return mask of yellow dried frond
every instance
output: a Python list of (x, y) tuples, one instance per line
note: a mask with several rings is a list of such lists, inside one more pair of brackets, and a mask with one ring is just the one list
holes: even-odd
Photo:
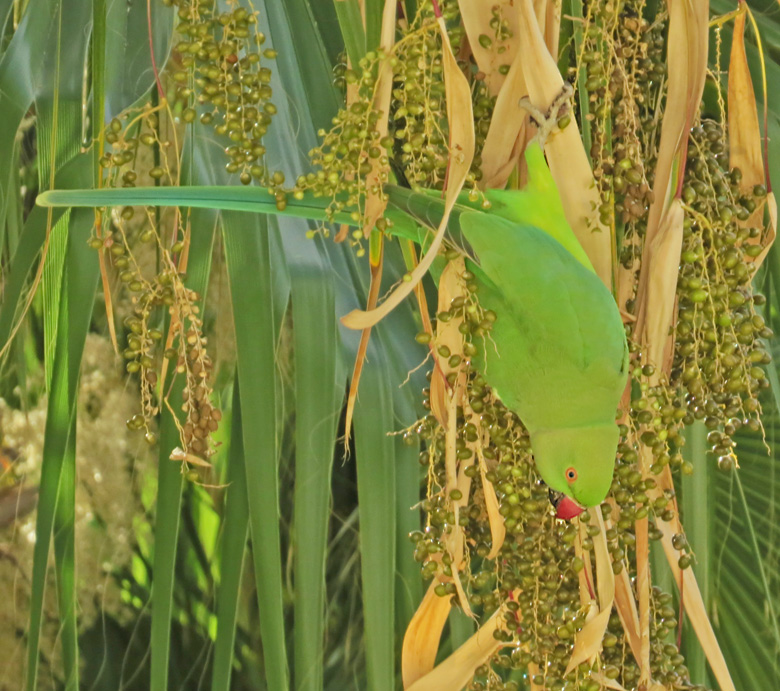
[(442, 65), (444, 77), (449, 129), (449, 160), (447, 190), (445, 196), (445, 211), (433, 240), (427, 252), (411, 275), (411, 280), (403, 282), (378, 308), (368, 311), (354, 310), (340, 319), (344, 325), (353, 329), (364, 329), (377, 323), (408, 296), (430, 268), (441, 246), (451, 211), (466, 180), (474, 156), (475, 140), (470, 84), (458, 66), (450, 45), (443, 19), (439, 16), (438, 20), (442, 41)]
[[(515, 166), (522, 161), (522, 155), (528, 142), (535, 132), (535, 128), (526, 116), (526, 111), (519, 104), (521, 100), (528, 95), (522, 64), (524, 57), (523, 51), (517, 51), (497, 96), (489, 128), (481, 154), (483, 176), (479, 183), (482, 189), (504, 187)], [(539, 25), (544, 37), (544, 41), (551, 55), (557, 55), (560, 29), (560, 7), (549, 0), (535, 0), (534, 7)]]
[[(551, 173), (559, 190), (567, 220), (594, 267), (598, 275), (608, 288), (612, 290), (612, 247), (610, 230), (600, 222), (597, 210), (600, 203), (600, 198), (577, 125), (573, 119), (565, 129), (553, 131), (544, 143), (545, 152)], [(522, 48), (522, 66), (530, 100), (539, 111), (545, 114), (563, 93), (564, 83), (555, 60), (546, 45), (537, 20), (532, 0), (520, 0), (518, 5), (521, 19), (519, 32)]]
[[(746, 191), (754, 186), (765, 182), (763, 158), (761, 148), (762, 144), (756, 100), (746, 54), (744, 38), (746, 12), (740, 12), (735, 19), (728, 74), (728, 101), (729, 165), (733, 168), (739, 168), (742, 174), (740, 188)], [(756, 225), (761, 222), (762, 210), (758, 208), (742, 225)]]
[(528, 93), (522, 66), (523, 54), (517, 53), (496, 100), (489, 128), (481, 154), (483, 176), (479, 183), (482, 189), (503, 188), (531, 136), (533, 128), (526, 117), (527, 112), (518, 104)]
[(487, 477), (487, 468), (482, 451), (481, 446), (477, 449), (479, 460), (479, 466), (481, 479), (485, 501), (485, 506), (488, 517), (491, 533), (491, 549), (486, 558), (490, 560), (495, 559), (498, 555), (503, 544), (506, 534), (506, 530), (504, 517), (499, 512), (500, 507), (493, 483)]
[(484, 625), (451, 655), (423, 677), (412, 684), (403, 686), (408, 691), (455, 691), (461, 689), (469, 683), (478, 667), (483, 664), (497, 651), (505, 644), (493, 637), (496, 632), (502, 630), (504, 609), (500, 607)]
[(679, 264), (683, 238), (684, 209), (680, 200), (674, 199), (661, 217), (657, 230), (652, 237), (648, 236), (643, 252), (642, 269), (637, 295), (638, 310), (635, 335), (646, 347), (645, 357), (647, 362), (653, 363), (657, 369), (653, 376), (654, 383), (659, 380), (664, 370), (664, 354), (674, 318)]
[[(447, 410), (447, 391), (449, 387), (446, 379), (447, 375), (460, 370), (460, 366), (454, 368), (449, 365), (447, 358), (443, 358), (438, 355), (438, 348), (446, 347), (452, 355), (463, 356), (462, 348), (463, 338), (458, 328), (462, 322), (462, 317), (456, 317), (448, 321), (438, 320), (436, 324), (435, 346), (432, 350), (435, 366), (432, 374), (430, 399), (431, 411), (443, 428), (447, 428), (448, 419)], [(464, 295), (465, 289), (460, 277), (465, 270), (465, 263), (462, 257), (447, 263), (441, 274), (438, 285), (438, 312), (448, 311), (453, 299)], [(465, 384), (462, 374), (458, 374), (458, 382), (461, 387)]]
[[(366, 201), (364, 215), (363, 236), (368, 237), (377, 222), (383, 215), (387, 205), (387, 198), (383, 191), (383, 185), (386, 181), (389, 168), (389, 162), (382, 163), (382, 156), (370, 160), (371, 169), (366, 178)], [(374, 94), (374, 108), (380, 115), (376, 127), (380, 139), (387, 135), (392, 92), (393, 72), (389, 59), (385, 58), (379, 64), (377, 81)], [(394, 44), (396, 24), (396, 2), (392, 0), (385, 0), (382, 21), (380, 48), (389, 56)]]
[(615, 594), (615, 581), (607, 544), (606, 531), (600, 508), (594, 511), (600, 531), (593, 539), (593, 551), (595, 555), (598, 596), (599, 603), (591, 602), (591, 608), (585, 626), (576, 634), (572, 655), (566, 669), (566, 675), (583, 662), (592, 661), (602, 648), (602, 642), (608, 623), (611, 612)]
[(633, 593), (629, 573), (625, 567), (616, 578), (615, 593), (615, 605), (634, 658), (638, 661), (640, 657), (640, 646), (639, 617)]
[[(668, 522), (656, 518), (656, 525), (662, 534), (661, 542), (675, 583), (682, 592), (681, 596), (685, 611), (694, 630), (721, 691), (735, 691), (735, 687), (713, 629), (694, 573), (691, 568), (681, 569), (678, 564), (679, 554), (672, 542), (674, 535), (684, 531), (678, 517), (674, 519)], [(647, 492), (651, 502), (663, 495), (663, 490), (674, 487), (670, 467), (666, 466), (663, 473), (659, 476), (659, 486)]]
[[(484, 80), (492, 97), (499, 93), (506, 78), (498, 69), (503, 65), (512, 65), (520, 43), (517, 39), (519, 16), (513, 0), (460, 0), (459, 5), (461, 17), (469, 42), (470, 47), (480, 71), (485, 75)], [(506, 38), (496, 35), (496, 28), (490, 25), (491, 20), (496, 16), (505, 21), (507, 34)]]
[(412, 618), (405, 632), (402, 648), (402, 674), (404, 689), (408, 688), (418, 680), (426, 675), (433, 669), (442, 632), (451, 608), (451, 597), (440, 597), (434, 592), (438, 583), (435, 578), (430, 585), (421, 603)]
[[(762, 152), (762, 141), (755, 94), (746, 54), (744, 35), (746, 20), (750, 10), (742, 2), (735, 19), (728, 75), (728, 106), (729, 158), (730, 166), (741, 171), (740, 189), (744, 192), (750, 192), (754, 185), (763, 184), (771, 190), (770, 181), (766, 179), (766, 174)], [(753, 258), (747, 257), (757, 268), (763, 262), (776, 236), (776, 205), (773, 213), (774, 197), (770, 194), (766, 201), (770, 223), (765, 236), (748, 239), (752, 243), (766, 242), (763, 251)], [(746, 221), (738, 222), (744, 227), (754, 227), (763, 225), (764, 207), (760, 204)], [(763, 70), (763, 52), (759, 39), (759, 52)]]
[(680, 2), (669, 2), (669, 49), (668, 64), (672, 67), (669, 71), (667, 97), (662, 125), (654, 185), (654, 201), (649, 210), (647, 239), (652, 241), (663, 216), (676, 192), (677, 184), (682, 173), (680, 161), (684, 161), (687, 151), (687, 135), (698, 111), (703, 91), (707, 68), (708, 32), (708, 0), (684, 0)]

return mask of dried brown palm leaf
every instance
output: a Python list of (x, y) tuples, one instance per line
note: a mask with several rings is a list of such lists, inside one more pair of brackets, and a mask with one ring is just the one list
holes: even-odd
[[(451, 353), (463, 357), (462, 348), (463, 339), (459, 329), (463, 317), (456, 317), (448, 321), (438, 320), (432, 353), (435, 365), (431, 380), (431, 391), (430, 396), (431, 410), (441, 426), (446, 429), (448, 425), (447, 404), (448, 390), (452, 388), (447, 381), (447, 376), (455, 372), (460, 372), (462, 368), (450, 366), (447, 358), (439, 357), (439, 348), (445, 348)], [(460, 277), (465, 270), (464, 259), (457, 259), (448, 263), (440, 276), (438, 288), (438, 312), (444, 312), (449, 310), (452, 300), (464, 294), (464, 287)], [(460, 374), (458, 383), (462, 389), (464, 375)]]
[(764, 261), (776, 238), (777, 232), (777, 204), (775, 196), (773, 192), (768, 192), (766, 199), (766, 205), (769, 218), (769, 223), (762, 241), (764, 244), (763, 250), (753, 259), (753, 263), (756, 268)]
[(429, 269), (441, 246), (451, 211), (465, 182), (474, 156), (475, 140), (470, 86), (466, 78), (460, 70), (451, 48), (443, 19), (440, 14), (437, 19), (442, 40), (442, 67), (444, 76), (449, 130), (449, 156), (447, 186), (445, 197), (445, 211), (430, 247), (416, 268), (411, 273), (411, 279), (402, 283), (379, 307), (369, 311), (355, 310), (344, 316), (341, 321), (347, 328), (362, 329), (375, 325), (410, 294)]
[(402, 648), (402, 676), (404, 688), (408, 688), (418, 680), (426, 675), (433, 669), (440, 642), (442, 632), (451, 608), (451, 599), (447, 597), (441, 597), (435, 593), (435, 588), (439, 583), (435, 578), (430, 585), (421, 603), (412, 618), (405, 632)]
[(708, 41), (708, 0), (684, 0), (680, 2), (669, 2), (669, 51), (668, 62), (670, 66), (666, 104), (664, 111), (653, 192), (654, 194), (648, 217), (647, 239), (651, 241), (658, 230), (663, 215), (676, 195), (683, 172), (683, 167), (686, 154), (688, 133), (698, 111), (706, 77)]
[[(462, 20), (474, 58), (487, 86), (489, 94), (494, 96), (499, 93), (506, 78), (501, 66), (512, 64), (518, 51), (518, 13), (513, 0), (459, 0), (459, 6)], [(490, 25), (493, 18), (498, 18), (500, 22), (505, 22), (503, 30)]]
[[(740, 189), (748, 194), (755, 185), (764, 185), (770, 192), (766, 200), (769, 222), (764, 236), (748, 239), (752, 243), (761, 243), (764, 248), (756, 257), (746, 257), (757, 268), (764, 260), (776, 236), (776, 201), (771, 192), (771, 183), (762, 153), (762, 142), (755, 95), (746, 55), (744, 36), (746, 17), (750, 17), (755, 30), (755, 22), (746, 3), (742, 1), (736, 14), (729, 68), (728, 97), (729, 159), (731, 167), (740, 169), (741, 174)], [(764, 206), (759, 204), (749, 218), (739, 223), (746, 227), (754, 227), (763, 225)], [(763, 64), (763, 49), (759, 38), (759, 54)], [(766, 93), (766, 77), (764, 69), (764, 90)], [(766, 103), (764, 118), (766, 124)]]
[[(762, 141), (755, 94), (746, 54), (744, 36), (746, 20), (745, 3), (740, 1), (740, 10), (735, 19), (728, 72), (728, 117), (729, 165), (741, 171), (740, 189), (744, 192), (750, 192), (755, 185), (766, 183), (762, 150)], [(747, 219), (739, 223), (746, 227), (761, 225), (763, 218), (763, 209), (760, 205)]]
[(669, 64), (673, 66), (669, 74), (668, 90), (655, 175), (653, 202), (650, 206), (637, 295), (637, 316), (635, 335), (645, 348), (644, 358), (656, 366), (655, 381), (661, 378), (668, 363), (670, 329), (673, 323), (676, 300), (677, 271), (682, 240), (683, 209), (678, 197), (687, 151), (688, 132), (699, 110), (707, 68), (708, 24), (708, 2), (704, 0), (686, 0), (670, 3), (669, 36)]
[(624, 568), (616, 578), (615, 591), (615, 605), (634, 658), (638, 661), (641, 656), (640, 631), (639, 616), (633, 593), (629, 572)]
[[(455, 522), (444, 540), (445, 547), (452, 559), (452, 580), (463, 611), (469, 616), (473, 615), (460, 578), (460, 571), (464, 568), (465, 536), (459, 521), (460, 508), (468, 502), (472, 480), (464, 473), (466, 462), (458, 467), (457, 448), (457, 407), (467, 405), (465, 394), (465, 376), (462, 363), (464, 359), (462, 335), (458, 329), (462, 319), (455, 318), (448, 321), (439, 320), (434, 347), (432, 351), (436, 365), (431, 379), (431, 410), (445, 431), (445, 485), (443, 490), (455, 516)], [(465, 269), (464, 259), (460, 258), (448, 263), (440, 276), (438, 302), (439, 312), (448, 310), (453, 299), (464, 296), (466, 289), (461, 277)], [(448, 359), (440, 356), (438, 350), (445, 346), (451, 355), (459, 355), (459, 364), (451, 367)], [(460, 499), (453, 499), (454, 490), (460, 490)]]
[[(362, 331), (351, 378), (345, 415), (345, 448), (349, 448), (348, 442), (350, 437), (352, 420), (357, 399), (357, 394), (371, 334), (371, 326)], [(367, 309), (371, 310), (375, 307), (378, 301), (382, 275), (383, 243), (381, 236), (377, 236), (379, 246), (376, 257), (372, 257), (370, 261), (371, 277), (367, 302)]]
[[(364, 214), (363, 236), (368, 237), (377, 222), (383, 215), (387, 205), (387, 198), (383, 191), (383, 185), (387, 180), (389, 169), (389, 162), (381, 157), (370, 159), (371, 169), (366, 178), (366, 200)], [(376, 125), (380, 140), (387, 135), (392, 91), (393, 73), (389, 58), (380, 61), (374, 95), (374, 108), (380, 115)], [(380, 48), (389, 57), (394, 44), (396, 25), (396, 13), (397, 3), (392, 0), (385, 0), (384, 4), (380, 42)]]
[(521, 99), (527, 96), (528, 92), (521, 63), (523, 54), (518, 53), (515, 58), (497, 97), (490, 125), (482, 151), (482, 178), (479, 185), (484, 189), (504, 187), (534, 129), (527, 118), (527, 111), (519, 105)]
[(592, 673), (590, 678), (602, 685), (605, 689), (611, 689), (615, 691), (626, 691), (625, 687), (621, 684), (615, 680), (607, 678), (606, 676), (600, 673)]
[(615, 581), (607, 545), (606, 529), (600, 510), (595, 510), (594, 514), (600, 532), (593, 537), (593, 551), (595, 555), (595, 565), (597, 581), (598, 599), (598, 606), (593, 600), (590, 604), (591, 608), (586, 622), (582, 629), (576, 635), (572, 654), (566, 669), (565, 674), (570, 672), (583, 662), (594, 660), (602, 648), (602, 642), (608, 623), (614, 601), (615, 589)]
[[(553, 129), (543, 141), (549, 167), (559, 191), (567, 220), (603, 282), (612, 290), (612, 244), (610, 230), (600, 223), (597, 211), (600, 199), (593, 174), (576, 124), (573, 119), (564, 129)], [(519, 0), (520, 24), (519, 32), (522, 49), (522, 66), (531, 104), (546, 117), (554, 116), (568, 90), (560, 74), (556, 61), (550, 53), (539, 26), (532, 0)]]
[[(656, 520), (657, 525), (663, 534), (662, 543), (675, 583), (682, 589), (684, 609), (704, 651), (706, 657), (721, 691), (735, 691), (735, 687), (708, 616), (701, 592), (692, 569), (680, 569), (678, 563), (679, 554), (672, 544), (672, 539), (675, 533), (673, 526), (660, 520)], [(680, 532), (683, 526), (678, 525)]]
[(474, 616), (460, 578), (460, 572), (465, 565), (465, 537), (463, 529), (459, 522), (460, 502), (467, 502), (468, 492), (462, 495), (460, 501), (453, 499), (452, 492), (458, 488), (460, 478), (457, 468), (457, 409), (462, 399), (463, 391), (461, 386), (457, 385), (447, 395), (447, 412), (448, 424), (445, 430), (445, 462), (446, 484), (444, 490), (455, 514), (455, 522), (444, 539), (444, 545), (452, 560), (451, 578), (456, 590), (459, 602), (465, 614), (471, 617)]
[[(485, 507), (489, 522), (491, 533), (491, 549), (486, 558), (489, 560), (495, 559), (498, 555), (503, 545), (506, 534), (505, 521), (499, 510), (500, 506), (493, 483), (487, 477), (487, 465), (485, 461), (481, 446), (478, 445), (476, 449), (479, 461), (479, 468), (485, 502)], [(475, 418), (478, 423), (478, 416), (472, 414), (472, 422)]]
[(538, 20), (544, 36), (545, 42), (551, 55), (556, 56), (559, 54), (559, 47), (561, 16), (561, 4), (552, 0), (536, 0), (535, 4)]
[[(521, 100), (529, 95), (522, 67), (523, 51), (517, 51), (505, 79), (498, 93), (489, 128), (481, 154), (483, 176), (479, 183), (482, 188), (503, 188), (515, 167), (522, 162), (522, 154), (536, 130), (527, 117), (527, 112), (520, 104)], [(536, 0), (534, 5), (538, 23), (542, 29), (545, 43), (551, 55), (557, 55), (560, 24), (560, 11), (556, 4), (547, 0)]]
[(408, 691), (453, 691), (461, 689), (469, 683), (478, 667), (484, 663), (505, 644), (495, 638), (494, 634), (504, 628), (503, 608), (499, 608), (482, 627), (452, 654), (427, 674), (410, 685), (405, 684), (404, 688)]
[(674, 318), (679, 260), (682, 246), (683, 234), (684, 211), (680, 199), (674, 199), (664, 214), (652, 238), (648, 235), (643, 252), (642, 267), (637, 297), (638, 312), (634, 335), (646, 348), (644, 355), (648, 362), (654, 363), (657, 367), (653, 377), (653, 384), (659, 380), (664, 370), (664, 354)]

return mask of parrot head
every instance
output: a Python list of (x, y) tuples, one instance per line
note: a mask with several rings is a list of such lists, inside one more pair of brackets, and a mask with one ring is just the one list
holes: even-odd
[(537, 468), (542, 478), (550, 489), (550, 497), (558, 517), (568, 520), (578, 515), (586, 508), (600, 504), (608, 493), (612, 480), (619, 434), (618, 426), (614, 423), (559, 429), (538, 430), (530, 435)]

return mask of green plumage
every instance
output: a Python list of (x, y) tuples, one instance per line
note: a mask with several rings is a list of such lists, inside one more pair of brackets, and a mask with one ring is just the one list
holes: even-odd
[[(621, 318), (612, 296), (595, 274), (591, 264), (567, 222), (559, 195), (538, 143), (527, 147), (528, 182), (522, 191), (486, 191), (491, 210), (484, 212), (480, 201), (472, 202), (466, 193), (460, 196), (446, 228), (452, 244), (463, 248), (479, 284), (479, 299), (485, 308), (494, 310), (498, 316), (486, 354), (478, 366), (507, 407), (519, 415), (530, 432), (537, 467), (547, 485), (589, 507), (603, 501), (612, 479), (618, 434), (614, 416), (627, 379), (627, 347)], [(327, 200), (306, 195), (301, 199), (290, 199), (282, 212), (264, 189), (228, 187), (151, 188), (51, 191), (38, 196), (38, 204), (54, 206), (94, 206), (148, 204), (177, 205), (270, 213), (325, 220)], [(390, 204), (386, 215), (390, 223), (389, 234), (409, 238), (426, 248), (445, 207), (440, 192), (417, 192), (388, 185)], [(327, 220), (350, 223), (351, 216), (346, 210)], [(435, 277), (442, 268), (438, 259), (431, 269)]]
[[(626, 383), (628, 358), (624, 327), (614, 299), (596, 274), (565, 220), (558, 195), (538, 146), (528, 154), (530, 182), (522, 192), (489, 192), (488, 197), (493, 204), (489, 214), (463, 205), (457, 206), (448, 229), (456, 243), (466, 245), (470, 258), (466, 265), (476, 275), (480, 304), (498, 315), (482, 360), (476, 364), (503, 403), (523, 420), (530, 434), (537, 466), (546, 484), (588, 507), (602, 502), (611, 484), (618, 436), (615, 414)], [(441, 213), (441, 200), (402, 190), (392, 190), (391, 201), (407, 212), (430, 223)], [(576, 470), (576, 480), (567, 479), (567, 471)]]

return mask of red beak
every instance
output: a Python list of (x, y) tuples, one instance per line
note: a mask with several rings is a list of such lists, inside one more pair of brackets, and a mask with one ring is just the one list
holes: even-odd
[(556, 508), (556, 517), (565, 520), (570, 520), (581, 514), (584, 510), (584, 507), (580, 506), (577, 502), (567, 496), (563, 496), (559, 501)]

